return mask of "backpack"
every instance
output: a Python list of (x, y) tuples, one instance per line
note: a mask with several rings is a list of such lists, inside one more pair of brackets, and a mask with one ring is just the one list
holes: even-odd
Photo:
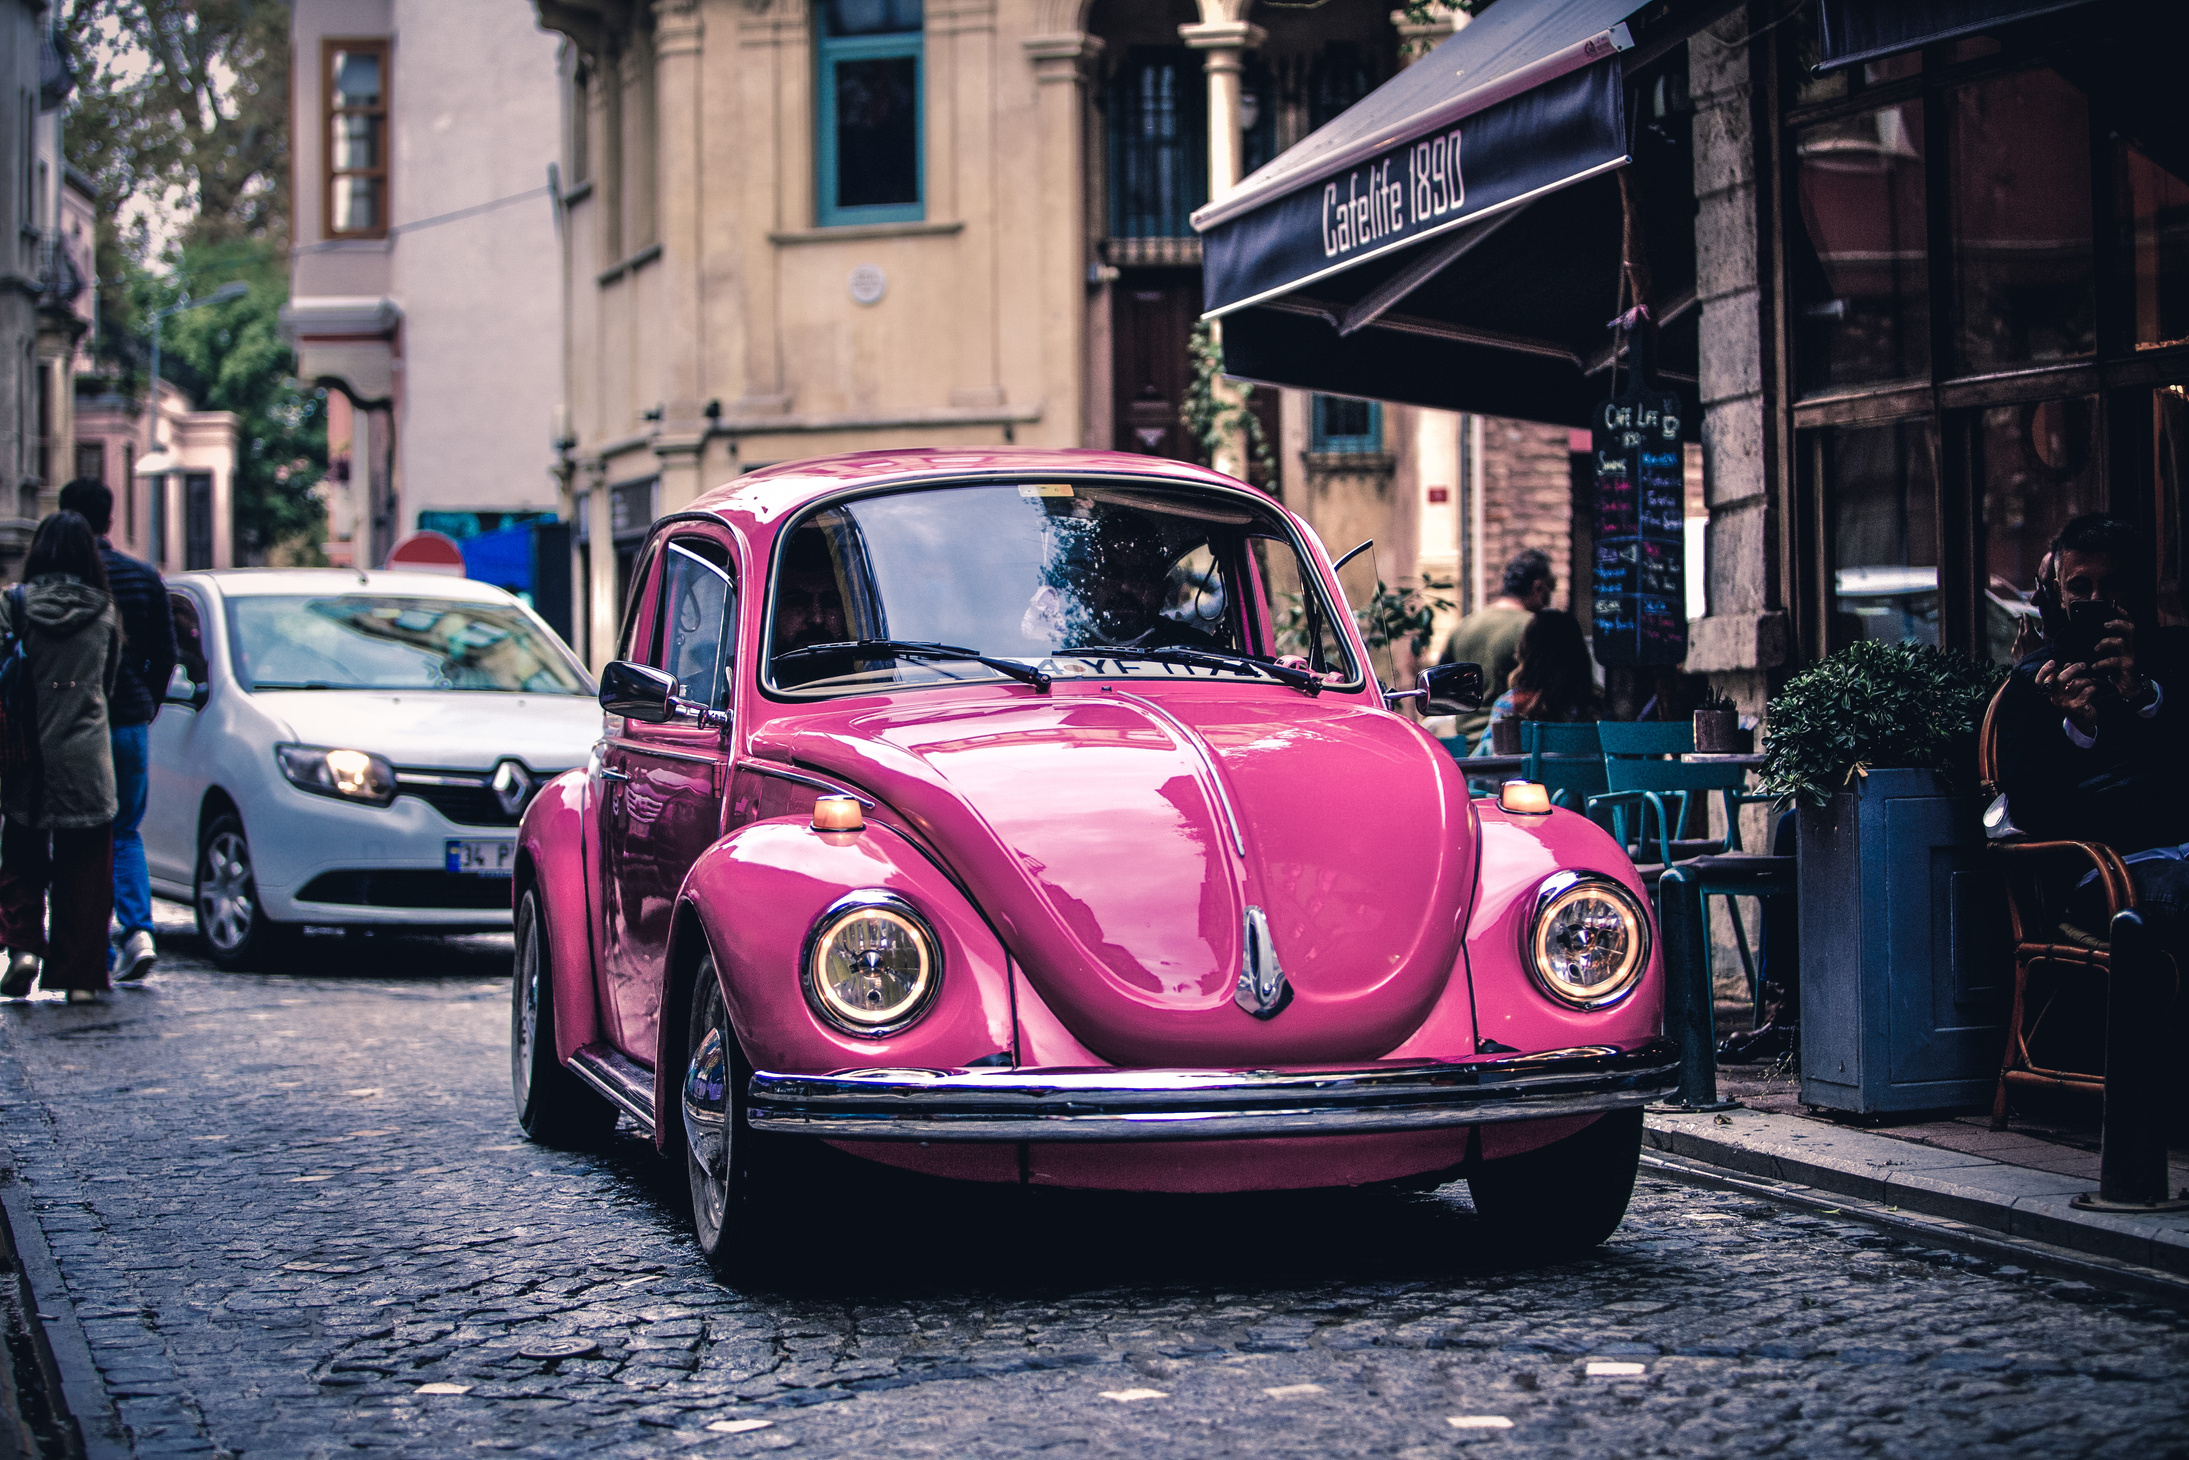
[(12, 778), (28, 773), (35, 777), (41, 769), (42, 758), (37, 721), (36, 687), (27, 655), (27, 596), (24, 587), (17, 584), (6, 591), (11, 629), (0, 643), (0, 774)]

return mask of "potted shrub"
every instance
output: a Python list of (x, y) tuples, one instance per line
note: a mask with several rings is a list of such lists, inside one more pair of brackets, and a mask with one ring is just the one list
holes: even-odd
[(1741, 753), (1748, 748), (1742, 742), (1737, 706), (1731, 698), (1723, 695), (1710, 695), (1693, 712), (1695, 748), (1698, 753), (1715, 754)]
[(1982, 858), (1975, 744), (1985, 707), (2006, 671), (1987, 662), (1917, 644), (1858, 641), (1792, 677), (1770, 702), (1764, 730), (1763, 786), (1797, 807), (1802, 1101), (1862, 1114), (1987, 1105), (1998, 1073), (2008, 975), (2003, 886)]

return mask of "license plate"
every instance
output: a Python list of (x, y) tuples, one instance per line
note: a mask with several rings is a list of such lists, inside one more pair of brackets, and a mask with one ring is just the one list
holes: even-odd
[(512, 839), (448, 839), (445, 843), (445, 867), (448, 872), (492, 876), (512, 876), (516, 845)]

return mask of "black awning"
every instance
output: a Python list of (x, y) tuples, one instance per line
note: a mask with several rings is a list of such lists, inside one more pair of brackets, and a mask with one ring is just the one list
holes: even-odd
[(1619, 52), (1633, 44), (1624, 21), (1638, 0), (1505, 0), (1330, 123), (1193, 215), (1203, 239), (1205, 312), (1217, 317), (1470, 225), (1528, 200), (1622, 165), (1628, 160)]
[(1816, 70), (1821, 72), (1917, 48), (1929, 44), (2088, 4), (2092, 0), (1817, 0), (1821, 58)]
[[(1613, 318), (1621, 309), (1622, 238), (1635, 222), (1653, 281), (1660, 383), (1687, 398), (1689, 434), (1698, 428), (1693, 167), (1687, 115), (1650, 85), (1657, 61), (1630, 78), (1625, 65), (1636, 39), (1671, 72), (1681, 58), (1657, 36), (1632, 37), (1626, 24), (1636, 0), (1503, 0), (1435, 51), (1195, 216), (1203, 232), (1205, 308), (1223, 321), (1226, 374), (1260, 383), (1583, 426), (1612, 384)], [(1629, 93), (1640, 89), (1639, 118), (1630, 126)]]

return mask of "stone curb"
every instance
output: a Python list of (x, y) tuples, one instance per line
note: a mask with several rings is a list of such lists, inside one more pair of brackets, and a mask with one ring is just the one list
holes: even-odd
[(41, 1325), (59, 1380), (58, 1404), (80, 1434), (84, 1460), (129, 1460), (134, 1452), (123, 1431), (58, 1266), (37, 1217), (29, 1192), (11, 1169), (0, 1169), (0, 1219), (5, 1221), (10, 1242), (35, 1305), (35, 1314), (26, 1316)]
[(1723, 1113), (1675, 1114), (1652, 1110), (1645, 1119), (1645, 1141), (1650, 1148), (1731, 1171), (1814, 1188), (2174, 1274), (2189, 1275), (2189, 1213), (2137, 1216), (2080, 1211), (2069, 1205), (2073, 1197), (2093, 1187), (2091, 1181), (1792, 1116), (1737, 1108)]

